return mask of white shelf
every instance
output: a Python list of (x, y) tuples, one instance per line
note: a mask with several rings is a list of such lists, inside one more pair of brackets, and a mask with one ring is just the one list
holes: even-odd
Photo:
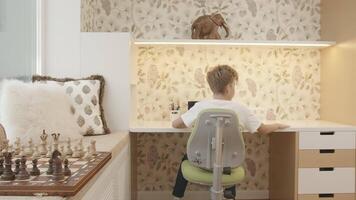
[(272, 47), (295, 48), (325, 48), (337, 44), (333, 41), (274, 41), (270, 40), (262, 41), (256, 41), (234, 40), (215, 40), (185, 39), (174, 39), (170, 40), (135, 40), (134, 43), (136, 45), (145, 45), (143, 46), (150, 45), (204, 45), (209, 46), (213, 45), (228, 46), (256, 47)]

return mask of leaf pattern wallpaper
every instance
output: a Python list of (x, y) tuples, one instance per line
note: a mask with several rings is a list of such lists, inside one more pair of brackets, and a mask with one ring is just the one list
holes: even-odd
[(231, 30), (232, 33), (229, 39), (256, 40), (316, 40), (320, 39), (320, 0), (82, 0), (81, 3), (81, 30), (84, 32), (133, 32), (134, 37), (139, 39), (190, 38), (191, 34), (191, 24), (199, 16), (216, 12), (220, 12), (224, 17)]
[[(135, 119), (140, 120), (170, 120), (169, 105), (173, 101), (181, 104), (183, 111), (187, 109), (187, 101), (211, 98), (211, 92), (205, 80), (205, 76), (210, 67), (219, 64), (229, 64), (237, 70), (239, 75), (235, 99), (250, 107), (260, 119), (277, 120), (319, 119), (320, 97), (320, 50), (304, 48), (248, 48), (220, 46), (135, 46), (134, 50), (135, 56), (133, 88), (136, 94), (136, 108)], [(250, 40), (307, 40), (314, 41), (320, 39), (320, 0), (81, 0), (81, 32), (132, 32), (135, 39), (189, 39), (191, 35), (191, 24), (199, 16), (219, 11), (224, 17), (231, 30), (229, 39)], [(186, 150), (186, 143), (190, 133), (137, 133), (137, 191), (171, 191), (173, 186), (180, 161)], [(237, 186), (238, 190), (268, 190), (269, 137), (245, 133), (244, 137), (246, 145), (246, 159), (244, 165), (247, 177)], [(188, 190), (208, 190), (208, 187), (190, 184)]]

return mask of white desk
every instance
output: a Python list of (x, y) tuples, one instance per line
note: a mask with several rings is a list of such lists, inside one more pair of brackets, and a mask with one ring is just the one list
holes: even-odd
[[(279, 130), (270, 135), (269, 182), (269, 199), (302, 200), (322, 200), (326, 199), (345, 200), (355, 200), (355, 165), (356, 127), (332, 122), (315, 120), (302, 120), (298, 121), (278, 121), (291, 126), (283, 130)], [(192, 129), (176, 129), (171, 127), (171, 122), (153, 121), (148, 121), (144, 122), (132, 122), (130, 128), (130, 132), (133, 144), (133, 149), (135, 149), (135, 140), (137, 134), (154, 133), (189, 133)], [(133, 191), (132, 200), (137, 199), (134, 182), (133, 183)], [(263, 123), (273, 123), (277, 121), (267, 121)], [(131, 158), (135, 158), (134, 153)]]

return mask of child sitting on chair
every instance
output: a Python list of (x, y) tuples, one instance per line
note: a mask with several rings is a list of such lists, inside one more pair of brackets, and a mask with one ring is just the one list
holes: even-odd
[[(172, 122), (172, 126), (175, 128), (186, 128), (192, 126), (200, 111), (212, 108), (219, 108), (230, 109), (236, 112), (240, 123), (246, 130), (252, 133), (268, 134), (273, 132), (278, 129), (286, 128), (289, 126), (277, 123), (273, 124), (264, 124), (245, 106), (236, 101), (231, 101), (235, 94), (235, 85), (238, 80), (238, 74), (232, 67), (225, 65), (219, 65), (210, 70), (207, 74), (207, 81), (213, 93), (213, 99), (209, 100), (204, 100), (197, 103), (179, 118)], [(184, 193), (188, 182), (182, 175), (181, 167), (180, 166), (177, 176), (173, 192), (174, 199), (178, 199), (184, 196)], [(224, 190), (224, 197), (228, 199), (235, 199), (236, 193), (235, 186), (233, 186)], [(187, 160), (187, 156), (185, 155), (182, 161)]]

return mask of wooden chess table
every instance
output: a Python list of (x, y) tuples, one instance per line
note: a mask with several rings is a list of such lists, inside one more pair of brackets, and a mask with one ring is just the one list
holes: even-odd
[[(89, 160), (77, 158), (67, 158), (69, 161), (69, 167), (72, 173), (72, 176), (66, 176), (64, 180), (58, 181), (52, 180), (52, 175), (47, 175), (46, 172), (48, 168), (48, 162), (49, 158), (40, 158), (38, 161), (38, 167), (41, 173), (39, 176), (32, 176), (26, 180), (21, 180), (5, 181), (0, 179), (0, 196), (61, 196), (65, 197), (69, 196), (73, 196), (78, 193), (83, 186), (111, 159), (111, 152), (97, 152), (97, 155), (93, 157)], [(32, 167), (32, 163), (29, 159), (26, 164), (27, 164), (27, 170), (30, 171)]]

